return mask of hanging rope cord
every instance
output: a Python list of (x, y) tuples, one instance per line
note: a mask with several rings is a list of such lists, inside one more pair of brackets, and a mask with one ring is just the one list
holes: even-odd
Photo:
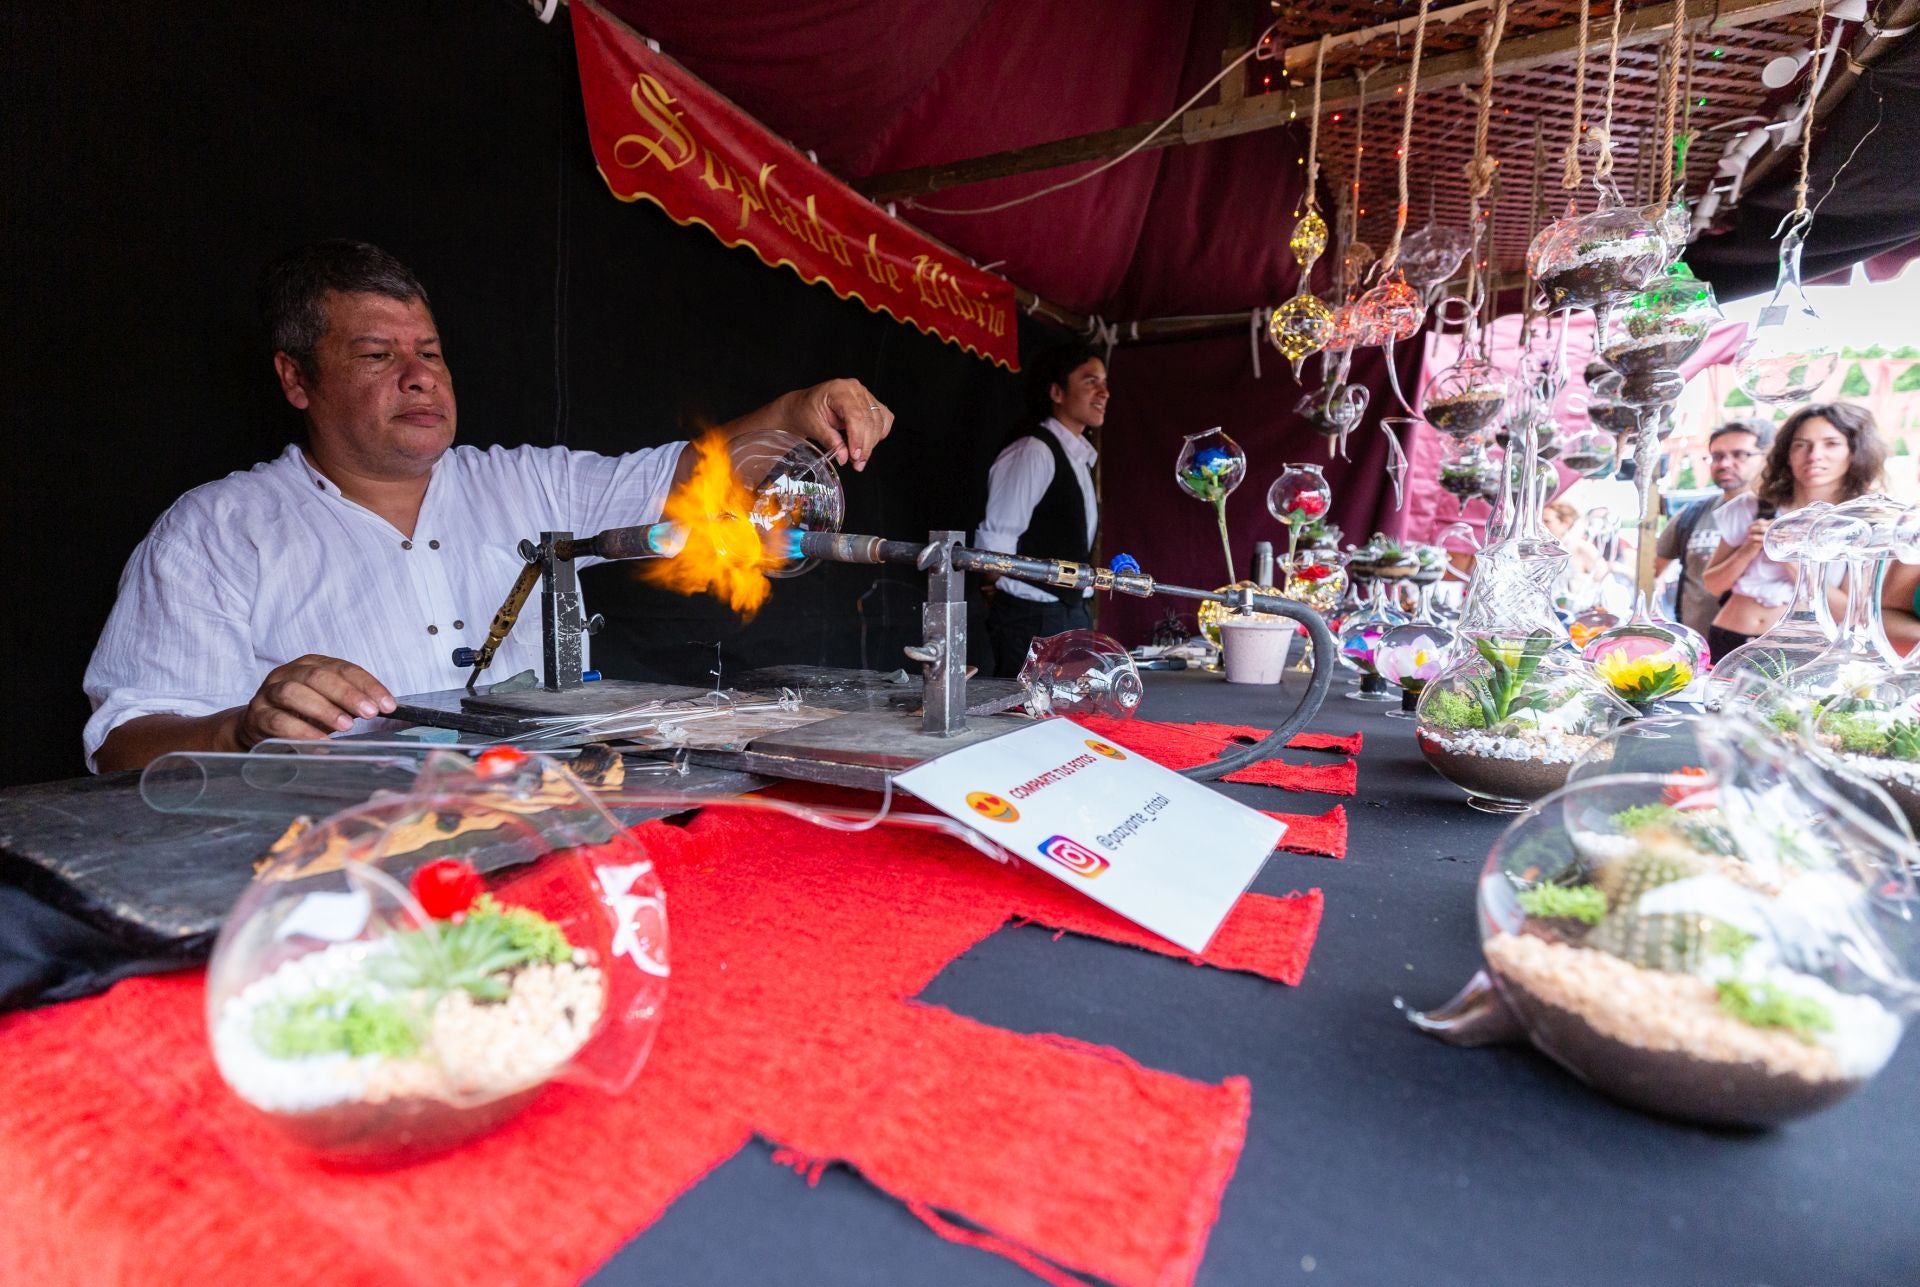
[(1324, 34), (1317, 45), (1310, 115), (1310, 130), (1306, 184), (1306, 210), (1317, 211), (1317, 184), (1319, 169), (1318, 147), (1325, 57), (1330, 43), (1330, 37)]
[(1561, 185), (1564, 191), (1576, 189), (1581, 181), (1582, 171), (1580, 152), (1584, 128), (1584, 102), (1589, 43), (1590, 0), (1580, 0), (1576, 60), (1576, 75), (1572, 113), (1572, 133), (1565, 150)]
[(1476, 124), (1474, 157), (1465, 168), (1470, 200), (1470, 229), (1475, 247), (1469, 257), (1468, 300), (1477, 304), (1479, 300), (1479, 246), (1482, 202), (1492, 189), (1498, 162), (1488, 155), (1495, 59), (1507, 19), (1510, 0), (1497, 0), (1481, 42), (1480, 80), (1476, 98), (1478, 109)]
[(909, 198), (903, 203), (909, 207), (929, 213), (953, 216), (979, 215), (1004, 211), (1084, 183), (1129, 160), (1176, 123), (1196, 104), (1230, 74), (1256, 55), (1277, 31), (1280, 22), (1276, 21), (1263, 31), (1246, 51), (1231, 62), (1141, 139), (1119, 155), (1085, 173), (1021, 196), (987, 206), (970, 208), (950, 208), (930, 206)]
[(1672, 0), (1672, 11), (1666, 49), (1666, 68), (1659, 155), (1660, 177), (1658, 204), (1663, 210), (1671, 203), (1675, 185), (1676, 168), (1674, 148), (1677, 124), (1683, 62), (1686, 56), (1687, 0)]
[(1415, 104), (1431, 0), (1420, 0), (1420, 4), (1406, 86), (1401, 135), (1398, 156), (1398, 199), (1395, 228), (1382, 262), (1381, 277), (1385, 277), (1395, 266), (1408, 219), (1409, 207), (1408, 173)]
[[(1805, 102), (1801, 115), (1801, 130), (1799, 168), (1795, 189), (1794, 217), (1802, 217), (1807, 209), (1807, 197), (1814, 125), (1814, 113), (1821, 77), (1809, 75)], [(1817, 5), (1814, 39), (1817, 46), (1825, 32), (1826, 0), (1819, 0)]]
[(1624, 0), (1615, 0), (1611, 20), (1608, 51), (1608, 62), (1602, 126), (1589, 131), (1598, 149), (1593, 171), (1596, 180), (1608, 180), (1613, 173), (1615, 162), (1612, 144), (1616, 87), (1620, 51), (1619, 36)]
[(1378, 68), (1356, 69), (1357, 95), (1353, 165), (1346, 206), (1346, 240), (1340, 268), (1343, 283), (1348, 289), (1348, 298), (1352, 297), (1352, 286), (1359, 283), (1345, 283), (1353, 246), (1358, 243), (1359, 202), (1362, 189), (1362, 169), (1364, 153), (1364, 133), (1369, 79)]

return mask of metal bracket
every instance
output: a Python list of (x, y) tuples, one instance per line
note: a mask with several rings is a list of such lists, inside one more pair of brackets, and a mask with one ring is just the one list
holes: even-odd
[(605, 621), (599, 614), (589, 619), (584, 617), (573, 559), (556, 557), (556, 546), (573, 541), (571, 531), (543, 531), (538, 546), (524, 540), (521, 544), (522, 557), (540, 564), (543, 655), (542, 688), (555, 692), (578, 687), (584, 682), (584, 636), (598, 633)]
[(965, 532), (940, 530), (929, 533), (929, 544), (921, 556), (921, 566), (928, 571), (928, 596), (922, 612), (923, 644), (905, 649), (907, 657), (923, 664), (923, 733), (943, 737), (952, 737), (966, 730), (966, 644), (965, 572), (954, 566), (950, 551), (965, 539)]

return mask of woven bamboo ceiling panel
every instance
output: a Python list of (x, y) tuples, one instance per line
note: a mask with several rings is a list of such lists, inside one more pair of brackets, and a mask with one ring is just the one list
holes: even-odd
[[(1496, 73), (1487, 151), (1499, 163), (1491, 213), (1495, 273), (1521, 269), (1533, 233), (1565, 209), (1561, 159), (1572, 134), (1577, 57), (1571, 47), (1545, 61)], [(1804, 74), (1780, 92), (1765, 88), (1760, 71), (1771, 59), (1810, 48), (1816, 20), (1812, 3), (1799, 10), (1738, 23), (1720, 18), (1692, 34), (1680, 81), (1685, 93), (1675, 129), (1693, 135), (1684, 179), (1686, 192), (1696, 199), (1711, 181), (1728, 138), (1775, 119), (1783, 102), (1804, 89)], [(1409, 232), (1430, 221), (1465, 229), (1470, 221), (1466, 167), (1475, 149), (1477, 71), (1461, 85), (1460, 59), (1472, 60), (1492, 7), (1484, 3), (1428, 28), (1423, 66), (1455, 69), (1448, 84), (1420, 87), (1410, 151)], [(1392, 237), (1397, 191), (1397, 155), (1402, 123), (1401, 71), (1412, 55), (1411, 23), (1406, 30), (1330, 47), (1323, 76), (1328, 88), (1369, 72), (1359, 193), (1359, 238), (1379, 252)], [(1626, 6), (1623, 26), (1640, 34), (1621, 43), (1613, 95), (1614, 180), (1630, 202), (1656, 200), (1666, 26), (1672, 5)], [(1312, 85), (1314, 48), (1322, 36), (1363, 31), (1413, 16), (1417, 5), (1359, 0), (1320, 0), (1278, 6), (1279, 40), (1292, 54), (1253, 62), (1247, 93), (1303, 92)], [(1578, 29), (1578, 0), (1517, 0), (1510, 5), (1501, 56)], [(1350, 105), (1323, 110), (1320, 146), (1322, 192), (1337, 193), (1352, 182), (1358, 111)], [(1585, 116), (1594, 125), (1605, 119), (1611, 2), (1594, 0), (1589, 23)], [(1434, 15), (1460, 10), (1458, 0), (1433, 0)], [(1592, 188), (1582, 188), (1582, 209), (1592, 205)]]

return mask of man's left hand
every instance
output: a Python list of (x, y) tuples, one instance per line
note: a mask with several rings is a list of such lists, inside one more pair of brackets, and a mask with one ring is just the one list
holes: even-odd
[(863, 471), (876, 445), (888, 436), (896, 417), (857, 379), (836, 379), (788, 394), (786, 427), (817, 442), (841, 465), (851, 464), (856, 471)]

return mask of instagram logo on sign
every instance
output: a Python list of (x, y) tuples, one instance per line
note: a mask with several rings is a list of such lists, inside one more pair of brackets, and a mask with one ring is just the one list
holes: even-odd
[(1109, 865), (1109, 860), (1078, 842), (1064, 836), (1054, 835), (1038, 846), (1039, 852), (1045, 857), (1065, 867), (1076, 875), (1086, 879), (1097, 878)]

